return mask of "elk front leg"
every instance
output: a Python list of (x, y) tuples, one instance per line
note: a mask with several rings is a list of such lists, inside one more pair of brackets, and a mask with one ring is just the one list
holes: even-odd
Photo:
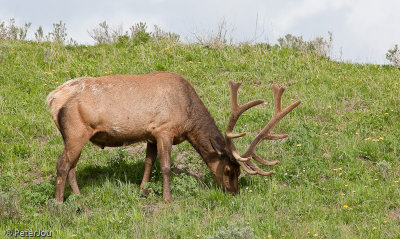
[(160, 137), (157, 141), (157, 149), (160, 160), (161, 172), (162, 172), (163, 180), (163, 197), (165, 201), (170, 202), (172, 201), (172, 199), (170, 191), (170, 184), (171, 164), (171, 160), (170, 158), (171, 156), (172, 140), (167, 137)]
[(147, 189), (142, 188), (146, 185), (144, 184), (149, 182), (151, 170), (154, 163), (156, 159), (157, 153), (157, 144), (148, 142), (147, 144), (146, 153), (145, 166), (144, 175), (140, 186), (140, 190), (145, 197), (147, 194)]

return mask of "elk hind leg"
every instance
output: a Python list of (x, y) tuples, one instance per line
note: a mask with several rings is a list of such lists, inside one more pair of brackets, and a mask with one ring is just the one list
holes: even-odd
[(140, 186), (140, 190), (145, 197), (147, 194), (147, 189), (143, 188), (145, 184), (149, 182), (150, 177), (151, 169), (156, 159), (157, 153), (157, 144), (148, 142), (147, 144), (146, 153), (145, 166), (144, 175)]
[[(62, 154), (58, 159), (56, 169), (57, 167), (57, 182), (55, 199), (59, 202), (63, 202), (66, 179), (69, 178), (69, 182), (74, 194), (80, 194), (80, 192), (76, 181), (76, 177), (75, 173), (76, 169), (76, 165), (79, 159), (82, 150), (85, 144), (87, 143), (91, 136), (91, 130), (87, 129), (84, 125), (71, 120), (63, 122), (61, 130), (60, 130), (63, 136), (64, 142), (64, 150)], [(68, 122), (74, 122), (74, 125), (69, 125)]]
[(70, 174), (70, 182), (72, 189), (74, 193), (79, 193), (79, 189), (76, 183), (75, 172), (69, 173), (75, 170), (75, 166), (79, 158), (82, 149), (84, 144), (82, 145), (74, 145), (70, 146), (66, 144), (62, 155), (58, 158), (56, 167), (57, 169), (57, 179), (56, 194), (55, 199), (59, 202), (63, 202), (64, 194), (66, 179)]

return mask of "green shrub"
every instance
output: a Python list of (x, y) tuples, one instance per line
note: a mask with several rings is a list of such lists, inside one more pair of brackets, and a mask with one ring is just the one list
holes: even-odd
[(6, 192), (1, 190), (1, 186), (0, 188), (0, 219), (3, 218), (14, 219), (19, 217), (21, 209), (20, 208), (20, 197), (18, 192), (12, 189), (12, 190)]
[(386, 54), (386, 59), (390, 62), (397, 66), (399, 66), (400, 64), (400, 49), (399, 49), (397, 44), (396, 43), (393, 49), (389, 49), (387, 53)]
[(252, 239), (257, 238), (254, 234), (253, 230), (247, 223), (245, 224), (230, 222), (225, 226), (220, 226), (213, 234), (213, 235), (206, 237), (209, 239), (228, 239), (226, 238), (233, 239)]

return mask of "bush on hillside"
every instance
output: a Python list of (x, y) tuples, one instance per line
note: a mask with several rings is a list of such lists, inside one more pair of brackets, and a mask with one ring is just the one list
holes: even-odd
[(17, 26), (15, 22), (15, 19), (10, 19), (7, 25), (5, 21), (0, 21), (0, 41), (13, 40), (26, 40), (28, 29), (29, 29), (31, 25), (30, 21), (29, 23), (25, 23), (24, 26)]
[(320, 56), (325, 57), (329, 57), (331, 53), (333, 46), (333, 36), (331, 32), (328, 32), (329, 38), (330, 39), (326, 39), (322, 37), (318, 37), (313, 40), (309, 41), (305, 41), (302, 36), (295, 36), (291, 34), (288, 34), (278, 39), (279, 46), (282, 48), (288, 48), (297, 49), (304, 52), (309, 53), (314, 53)]
[(400, 49), (399, 49), (397, 44), (396, 44), (393, 49), (389, 49), (387, 53), (386, 54), (386, 59), (393, 64), (397, 66), (400, 66)]
[(100, 23), (98, 27), (88, 31), (89, 35), (95, 42), (95, 44), (104, 44), (117, 43), (118, 45), (125, 44), (129, 42), (133, 43), (133, 45), (143, 44), (151, 40), (159, 41), (162, 40), (167, 40), (175, 42), (179, 41), (179, 35), (174, 33), (169, 32), (162, 30), (159, 26), (155, 25), (153, 32), (149, 31), (146, 23), (142, 22), (137, 23), (131, 26), (128, 31), (124, 32), (122, 26), (112, 27), (105, 22)]

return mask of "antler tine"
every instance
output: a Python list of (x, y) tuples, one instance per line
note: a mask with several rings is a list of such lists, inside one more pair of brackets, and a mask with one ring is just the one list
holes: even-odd
[(246, 132), (236, 134), (232, 133), (235, 125), (241, 114), (248, 109), (257, 105), (264, 103), (264, 100), (255, 100), (247, 103), (243, 105), (238, 105), (238, 90), (241, 85), (241, 82), (235, 82), (231, 80), (229, 82), (230, 90), (231, 112), (225, 134), (225, 138), (227, 146), (231, 151), (233, 155), (238, 162), (245, 162), (251, 160), (251, 157), (241, 157), (237, 151), (234, 144), (232, 140), (233, 138), (237, 138), (246, 135)]
[(264, 165), (272, 166), (278, 164), (279, 162), (278, 160), (272, 161), (268, 161), (263, 159), (257, 155), (255, 154), (253, 154), (252, 157), (258, 162)]
[(257, 171), (250, 169), (245, 162), (242, 162), (238, 161), (239, 165), (249, 174), (254, 175), (258, 174)]
[(282, 109), (281, 108), (281, 103), (282, 103), (281, 99), (284, 91), (285, 91), (285, 87), (283, 87), (279, 88), (276, 84), (272, 84), (272, 88), (274, 93), (274, 100), (275, 110), (275, 114), (279, 113)]
[(242, 113), (250, 108), (263, 103), (266, 101), (262, 100), (255, 100), (247, 103), (243, 105), (239, 105), (238, 102), (238, 90), (242, 83), (240, 82), (234, 82), (233, 80), (229, 80), (230, 92), (231, 109), (231, 113), (229, 119), (226, 131), (226, 135), (230, 138), (236, 138), (244, 136), (246, 134), (245, 132), (237, 134), (233, 134), (232, 132), (235, 125), (238, 119)]
[(264, 160), (260, 157), (254, 153), (254, 151), (259, 142), (264, 139), (273, 140), (282, 139), (288, 137), (288, 134), (276, 135), (270, 135), (270, 130), (285, 116), (296, 107), (301, 104), (301, 101), (298, 101), (290, 105), (283, 110), (281, 109), (282, 101), (282, 96), (285, 89), (284, 87), (279, 87), (272, 83), (272, 87), (274, 94), (274, 103), (275, 107), (274, 114), (272, 118), (268, 123), (256, 137), (250, 145), (246, 153), (241, 156), (244, 157), (252, 157), (256, 160), (262, 164), (269, 165), (273, 165), (278, 163), (278, 161), (271, 162)]
[(273, 171), (266, 172), (261, 169), (254, 164), (254, 163), (250, 161), (246, 162), (242, 162), (238, 161), (238, 162), (243, 169), (249, 174), (254, 175), (259, 174), (265, 176), (266, 176), (270, 175), (274, 173)]
[(269, 171), (267, 172), (261, 169), (255, 164), (251, 161), (246, 162), (242, 163), (247, 165), (245, 166), (247, 166), (253, 170), (257, 172), (256, 173), (264, 176), (268, 176), (274, 173), (274, 171)]

